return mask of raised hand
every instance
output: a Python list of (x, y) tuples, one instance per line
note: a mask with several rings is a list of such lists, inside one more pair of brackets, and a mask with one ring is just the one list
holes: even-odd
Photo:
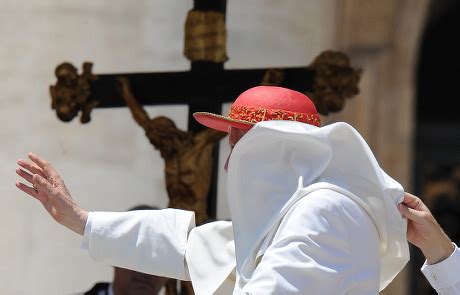
[(80, 208), (72, 198), (63, 180), (50, 164), (46, 161), (33, 153), (28, 153), (30, 161), (19, 159), (17, 163), (20, 167), (16, 168), (16, 173), (26, 181), (30, 186), (20, 182), (16, 182), (17, 188), (41, 202), (44, 207), (54, 220), (78, 234), (83, 235), (88, 216), (88, 212)]
[(409, 193), (405, 193), (404, 200), (399, 206), (399, 210), (404, 217), (408, 219), (407, 234), (407, 240), (422, 250), (427, 260), (427, 264), (435, 264), (445, 259), (450, 256), (454, 249), (452, 242), (439, 225), (426, 205), (417, 197)]

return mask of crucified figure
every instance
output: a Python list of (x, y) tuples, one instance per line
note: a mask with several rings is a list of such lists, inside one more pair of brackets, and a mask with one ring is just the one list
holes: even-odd
[(212, 168), (212, 154), (214, 144), (219, 142), (227, 134), (210, 129), (206, 129), (196, 133), (188, 131), (184, 131), (177, 128), (172, 120), (162, 116), (151, 119), (143, 107), (139, 104), (131, 90), (129, 80), (122, 77), (118, 79), (121, 89), (121, 93), (135, 120), (144, 130), (150, 142), (160, 153), (165, 162), (165, 168), (166, 188), (170, 200), (169, 207), (187, 210), (195, 211), (197, 224), (201, 224), (208, 219), (207, 212), (207, 196), (211, 180)]

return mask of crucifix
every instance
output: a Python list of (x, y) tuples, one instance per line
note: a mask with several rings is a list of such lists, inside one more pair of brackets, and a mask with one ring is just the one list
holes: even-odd
[[(71, 63), (63, 63), (56, 68), (57, 83), (50, 87), (53, 108), (62, 121), (70, 121), (81, 113), (80, 119), (81, 123), (89, 123), (92, 108), (102, 108), (129, 107), (136, 122), (144, 129), (149, 140), (160, 152), (166, 163), (166, 176), (167, 188), (171, 206), (196, 211), (199, 223), (204, 222), (208, 217), (215, 218), (216, 208), (217, 174), (211, 172), (217, 165), (217, 148), (213, 145), (225, 136), (221, 133), (207, 131), (193, 120), (192, 114), (196, 111), (203, 111), (221, 113), (223, 104), (232, 101), (241, 93), (248, 88), (259, 85), (275, 85), (289, 88), (306, 93), (314, 101), (320, 114), (341, 111), (347, 99), (359, 93), (358, 84), (361, 72), (351, 67), (348, 57), (340, 52), (326, 51), (319, 55), (309, 66), (288, 68), (228, 70), (223, 67), (227, 59), (225, 22), (226, 0), (194, 0), (194, 8), (188, 13), (185, 25), (184, 54), (191, 62), (191, 70), (181, 72), (92, 74), (92, 63), (84, 63), (81, 75)], [(179, 104), (189, 105), (188, 131), (178, 130), (170, 119), (163, 117), (151, 119), (143, 109), (144, 105), (176, 105)], [(183, 201), (188, 194), (193, 200)], [(199, 171), (190, 171), (197, 165)]]
[[(217, 143), (225, 134), (203, 128), (193, 119), (192, 114), (196, 111), (204, 111), (221, 114), (223, 104), (232, 101), (241, 93), (249, 88), (259, 85), (271, 85), (287, 87), (307, 94), (314, 102), (319, 112), (324, 115), (342, 110), (346, 100), (359, 93), (358, 84), (362, 72), (351, 67), (348, 57), (340, 52), (326, 51), (320, 54), (309, 66), (289, 68), (228, 70), (223, 67), (227, 59), (225, 18), (226, 0), (194, 0), (194, 8), (188, 13), (185, 25), (184, 54), (191, 62), (191, 70), (181, 72), (92, 74), (92, 63), (84, 63), (81, 74), (71, 63), (64, 63), (58, 66), (55, 71), (57, 79), (56, 85), (50, 86), (52, 105), (59, 119), (65, 122), (71, 121), (80, 114), (80, 123), (89, 123), (91, 112), (94, 108), (129, 107), (134, 119), (144, 130), (152, 145), (158, 150), (165, 161), (166, 186), (171, 207), (195, 211), (198, 225), (216, 216), (217, 173), (211, 173), (217, 170), (218, 156)], [(188, 131), (179, 130), (171, 119), (164, 117), (150, 118), (142, 106), (147, 105), (176, 105), (179, 104), (188, 105), (189, 109)], [(169, 281), (166, 289), (167, 295), (178, 294), (175, 282)], [(191, 285), (182, 283), (180, 294), (193, 294)]]

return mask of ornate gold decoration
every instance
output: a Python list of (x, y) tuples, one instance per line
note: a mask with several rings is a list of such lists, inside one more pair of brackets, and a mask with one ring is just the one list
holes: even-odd
[(88, 123), (90, 120), (90, 114), (92, 109), (97, 106), (97, 101), (89, 99), (91, 92), (91, 82), (97, 79), (97, 77), (91, 73), (92, 67), (92, 63), (86, 62), (83, 65), (83, 71), (81, 75), (79, 75), (76, 68), (72, 64), (65, 62), (56, 67), (55, 74), (58, 80), (54, 86), (50, 86), (50, 91), (52, 99), (52, 109), (55, 109), (58, 118), (67, 123), (77, 116), (81, 110), (81, 115), (80, 119), (81, 123)]
[[(323, 115), (327, 115), (331, 112), (337, 112), (343, 109), (346, 99), (354, 96), (359, 93), (359, 89), (358, 85), (362, 71), (351, 67), (349, 59), (344, 53), (333, 51), (323, 51), (307, 68), (314, 71), (313, 91), (304, 91), (314, 103), (319, 113)], [(282, 86), (285, 81), (285, 71), (282, 69), (268, 69), (265, 73), (260, 85)]]
[(192, 10), (188, 13), (185, 26), (184, 55), (191, 61), (209, 61), (217, 63), (225, 62), (228, 58), (226, 52), (226, 39), (225, 14), (214, 11), (204, 11)]
[(232, 105), (230, 110), (229, 117), (232, 119), (250, 122), (255, 123), (263, 121), (274, 120), (285, 120), (296, 121), (305, 123), (316, 126), (320, 127), (320, 118), (318, 114), (297, 113), (289, 111), (248, 106)]
[(284, 81), (285, 75), (283, 70), (281, 69), (268, 69), (264, 74), (262, 81), (259, 85), (270, 86), (277, 86), (281, 85)]
[(207, 196), (211, 182), (212, 166), (213, 159), (212, 154), (214, 144), (219, 142), (227, 134), (210, 129), (206, 129), (197, 133), (183, 131), (177, 128), (172, 120), (162, 116), (151, 119), (146, 112), (133, 95), (128, 78), (122, 77), (118, 79), (121, 90), (121, 95), (130, 109), (135, 120), (145, 131), (146, 135), (154, 147), (159, 150), (161, 155), (165, 162), (165, 168), (166, 188), (170, 200), (169, 207), (193, 211), (195, 211), (197, 224), (201, 224), (208, 220), (207, 211)]
[(361, 69), (355, 69), (351, 67), (349, 58), (343, 52), (329, 51), (324, 51), (307, 67), (315, 71), (313, 87), (313, 93), (307, 93), (314, 103), (319, 113), (325, 115), (331, 112), (338, 112), (344, 107), (346, 99), (353, 97), (359, 93), (359, 89), (358, 85), (362, 71)]

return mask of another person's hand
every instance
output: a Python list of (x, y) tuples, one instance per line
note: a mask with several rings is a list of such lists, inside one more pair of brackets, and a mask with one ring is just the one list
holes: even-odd
[(16, 186), (22, 191), (40, 201), (53, 219), (62, 225), (79, 234), (83, 235), (88, 216), (88, 212), (80, 208), (72, 198), (63, 180), (49, 163), (35, 154), (29, 153), (28, 156), (31, 161), (22, 160), (18, 160), (17, 164), (21, 167), (16, 168), (16, 173), (33, 186), (30, 186), (20, 182), (16, 182)]
[(403, 216), (408, 219), (407, 234), (407, 239), (421, 250), (425, 256), (428, 264), (435, 264), (449, 257), (452, 253), (454, 249), (452, 242), (439, 225), (426, 205), (417, 197), (406, 192), (403, 202), (398, 207)]

